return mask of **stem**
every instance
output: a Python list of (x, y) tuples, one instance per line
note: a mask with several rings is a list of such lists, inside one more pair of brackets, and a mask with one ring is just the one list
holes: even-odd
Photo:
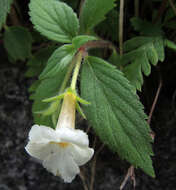
[(134, 2), (135, 12), (135, 17), (139, 17), (139, 0), (135, 0)]
[(158, 13), (156, 17), (153, 21), (154, 24), (157, 23), (159, 19), (160, 19), (166, 8), (168, 0), (163, 0), (159, 9)]
[[(62, 93), (65, 89), (67, 84), (72, 72), (73, 68), (75, 64), (76, 59), (74, 58), (76, 57), (74, 57), (71, 63), (65, 76), (61, 86), (59, 90), (59, 93)], [(57, 103), (58, 109), (57, 113), (54, 113), (56, 114), (52, 116), (52, 119), (54, 126), (58, 123), (57, 122), (59, 115), (61, 107), (60, 102), (62, 100), (58, 100)]]
[(176, 16), (176, 6), (175, 8), (174, 4), (172, 0), (169, 0), (169, 3), (171, 7), (173, 10), (173, 11), (175, 14)]
[(71, 85), (71, 89), (74, 90), (75, 90), (78, 76), (80, 68), (83, 55), (83, 51), (79, 51), (76, 57), (76, 63), (77, 61), (76, 66), (77, 67), (75, 67), (72, 79)]
[(111, 42), (103, 40), (98, 40), (94, 41), (91, 41), (86, 43), (82, 46), (80, 46), (84, 49), (88, 50), (94, 48), (108, 48), (113, 50), (116, 49), (115, 47)]
[[(104, 148), (104, 144), (102, 144), (98, 150), (97, 149), (95, 156), (94, 154), (94, 158), (92, 162), (91, 170), (91, 174), (90, 187), (89, 189), (92, 190), (94, 189), (94, 185), (96, 172), (96, 168), (97, 158), (99, 154), (103, 149)], [(95, 149), (96, 143), (97, 138), (95, 137), (93, 148)]]
[(70, 77), (76, 61), (76, 58), (74, 57), (71, 64), (70, 65), (66, 74), (63, 82), (59, 90), (59, 93), (62, 93), (66, 87), (68, 81)]
[(127, 173), (123, 181), (120, 186), (120, 190), (123, 190), (125, 186), (126, 185), (129, 178), (131, 178), (133, 182), (133, 186), (135, 190), (136, 184), (135, 175), (134, 170), (134, 166), (131, 165), (129, 168)]
[(153, 102), (149, 115), (148, 119), (147, 123), (148, 121), (148, 124), (150, 124), (154, 109), (155, 109), (156, 104), (158, 100), (159, 95), (161, 90), (162, 84), (162, 80), (160, 79), (158, 88)]
[(12, 5), (10, 15), (9, 15), (13, 25), (16, 26), (20, 26), (21, 24), (18, 17), (15, 7)]
[(79, 10), (79, 17), (80, 17), (82, 10), (83, 5), (85, 0), (81, 0)]
[(5, 24), (4, 23), (3, 28), (6, 30), (8, 30), (8, 26)]
[(124, 12), (124, 0), (120, 0), (120, 7), (119, 22), (119, 44), (120, 54), (122, 57), (123, 53), (123, 26)]
[(87, 186), (85, 177), (83, 171), (82, 172), (81, 170), (79, 175), (83, 184), (83, 186), (84, 190), (88, 190), (88, 186)]

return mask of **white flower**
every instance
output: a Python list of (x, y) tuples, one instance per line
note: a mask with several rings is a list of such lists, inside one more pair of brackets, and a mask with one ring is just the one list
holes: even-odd
[(45, 126), (33, 125), (29, 133), (29, 142), (25, 148), (28, 153), (32, 156), (42, 161), (43, 166), (49, 171), (53, 173), (54, 175), (59, 176), (63, 178), (65, 182), (71, 182), (80, 171), (78, 167), (88, 162), (92, 158), (94, 151), (93, 149), (89, 148), (89, 142), (87, 134), (82, 131), (75, 128), (75, 116), (76, 96), (70, 92), (65, 92), (64, 98), (62, 106), (57, 125), (55, 130), (49, 127)]
[(64, 180), (64, 182), (71, 182), (80, 171), (78, 167), (89, 161), (93, 155), (94, 150), (88, 147), (89, 143), (87, 134), (80, 130), (71, 129), (71, 128), (62, 127), (56, 130), (45, 126), (34, 125), (31, 129), (29, 135), (29, 142), (25, 148), (28, 153), (32, 156), (42, 161), (43, 166), (49, 171), (53, 173), (56, 176), (61, 176)]

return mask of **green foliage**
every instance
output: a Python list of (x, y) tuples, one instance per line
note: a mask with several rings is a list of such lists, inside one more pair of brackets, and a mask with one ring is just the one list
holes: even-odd
[(167, 9), (167, 12), (166, 12), (164, 20), (162, 25), (164, 26), (162, 27), (166, 27), (166, 28), (175, 30), (176, 29), (175, 14), (172, 8)]
[(80, 17), (80, 29), (81, 33), (89, 33), (90, 30), (94, 28), (94, 27), (105, 19), (105, 15), (112, 9), (114, 8), (115, 4), (114, 5), (115, 0), (86, 0), (82, 8), (81, 14)]
[(0, 31), (1, 29), (3, 24), (5, 24), (6, 20), (6, 18), (8, 14), (10, 11), (11, 5), (13, 1), (14, 0), (0, 0)]
[(91, 102), (91, 106), (85, 106), (84, 108), (87, 118), (91, 123), (96, 132), (102, 141), (110, 147), (113, 151), (117, 152), (122, 158), (127, 160), (135, 166), (143, 169), (148, 175), (154, 176), (154, 173), (151, 160), (149, 155), (153, 155), (151, 147), (151, 138), (149, 135), (150, 130), (148, 125), (145, 119), (147, 118), (143, 111), (143, 107), (140, 103), (136, 95), (132, 91), (132, 87), (122, 73), (112, 66), (106, 62), (99, 58), (95, 57), (87, 57), (85, 61), (81, 75), (81, 94), (83, 98)]
[(175, 43), (171, 41), (166, 39), (164, 42), (166, 47), (167, 47), (175, 51), (176, 51), (176, 44)]
[(115, 10), (114, 9), (108, 13), (105, 20), (96, 27), (96, 31), (97, 31), (102, 34), (100, 35), (106, 36), (106, 38), (111, 39), (113, 41), (118, 41), (118, 34), (119, 22), (117, 22), (119, 19), (119, 13)]
[(39, 76), (45, 67), (49, 58), (53, 52), (56, 48), (55, 46), (51, 46), (49, 47), (43, 48), (41, 49), (32, 56), (27, 63), (28, 69), (25, 74), (26, 77), (35, 77)]
[(77, 37), (73, 38), (72, 42), (76, 50), (77, 49), (78, 49), (83, 45), (89, 41), (93, 41), (98, 39), (97, 38), (93, 36), (83, 35), (79, 35), (81, 36), (75, 36)]
[(22, 27), (18, 26), (11, 26), (13, 27), (9, 27), (5, 30), (4, 37), (4, 45), (9, 55), (14, 61), (19, 60), (20, 60), (24, 61), (25, 59), (30, 57), (31, 53), (32, 41), (32, 37), (30, 33), (27, 28)]
[(76, 52), (72, 45), (64, 45), (55, 50), (54, 52), (49, 59), (47, 65), (43, 71), (40, 75), (40, 79), (42, 79), (56, 76), (60, 72), (69, 64), (73, 57)]
[(143, 77), (142, 73), (144, 73), (144, 75), (149, 76), (151, 72), (151, 64), (155, 66), (158, 62), (159, 61), (163, 61), (165, 57), (164, 48), (164, 41), (162, 37), (136, 37), (129, 40), (124, 43), (124, 49), (126, 53), (122, 56), (121, 61), (121, 65), (123, 65), (123, 71), (128, 79), (134, 87), (134, 89), (140, 90), (141, 92), (141, 88), (143, 84)]
[(146, 21), (143, 20), (139, 18), (134, 17), (130, 20), (131, 22), (131, 23), (135, 30), (141, 33), (141, 35), (154, 36), (158, 36), (163, 35), (162, 26), (161, 24), (156, 24), (156, 23), (154, 24), (150, 22)]
[[(67, 70), (67, 67), (65, 67), (65, 68), (57, 72), (59, 73), (53, 77), (48, 78), (41, 80), (39, 80), (36, 88), (34, 93), (32, 94), (30, 98), (35, 101), (34, 102), (32, 108), (34, 118), (34, 122), (38, 124), (41, 124), (53, 127), (52, 114), (58, 111), (58, 106), (59, 102), (57, 101), (53, 103), (49, 103), (43, 102), (43, 100), (54, 96), (58, 95), (60, 88)], [(56, 103), (56, 107), (55, 105)]]
[(73, 11), (71, 7), (70, 7), (66, 4), (65, 3), (54, 0), (49, 0), (51, 1), (45, 0), (31, 0), (29, 7), (30, 7), (30, 12), (31, 20), (37, 30), (42, 34), (48, 38), (55, 41), (60, 42), (67, 43), (71, 42), (72, 38), (77, 35), (78, 29), (79, 29), (79, 25), (78, 20), (76, 15)]

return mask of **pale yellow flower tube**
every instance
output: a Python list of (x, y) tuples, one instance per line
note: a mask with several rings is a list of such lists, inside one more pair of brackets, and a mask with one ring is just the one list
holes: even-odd
[(73, 93), (67, 92), (64, 97), (64, 98), (61, 110), (57, 124), (56, 129), (57, 130), (61, 128), (62, 127), (73, 128), (74, 130), (75, 126), (75, 118), (76, 102), (76, 97)]

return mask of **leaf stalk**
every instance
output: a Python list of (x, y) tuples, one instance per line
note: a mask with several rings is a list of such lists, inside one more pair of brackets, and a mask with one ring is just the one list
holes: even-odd
[(73, 75), (71, 83), (71, 89), (74, 90), (76, 89), (76, 85), (79, 72), (82, 60), (83, 55), (83, 51), (81, 49), (76, 56), (76, 64)]

